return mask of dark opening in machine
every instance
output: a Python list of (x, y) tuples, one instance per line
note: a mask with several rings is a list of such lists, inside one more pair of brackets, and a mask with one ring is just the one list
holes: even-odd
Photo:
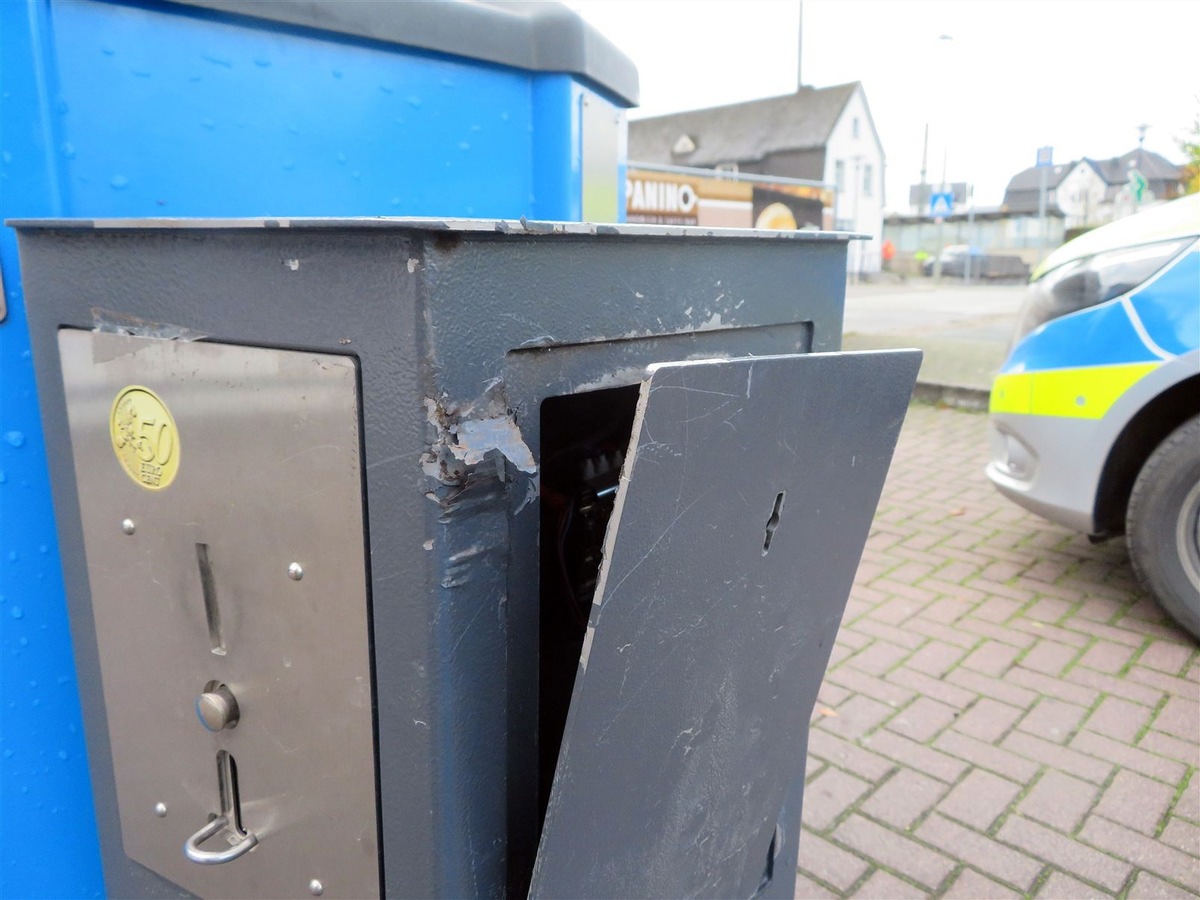
[(544, 819), (601, 562), (606, 529), (613, 511), (622, 467), (630, 444), (640, 386), (622, 387), (548, 398), (541, 405), (539, 711), (539, 832)]

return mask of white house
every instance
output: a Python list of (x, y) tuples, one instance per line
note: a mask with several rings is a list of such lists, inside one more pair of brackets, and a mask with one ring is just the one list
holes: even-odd
[(699, 167), (812, 180), (836, 185), (836, 200), (828, 224), (837, 229), (871, 234), (872, 241), (851, 243), (847, 270), (868, 274), (879, 272), (883, 221), (884, 153), (860, 82), (824, 88), (803, 87), (793, 94), (630, 121), (628, 158), (631, 167), (641, 163)]

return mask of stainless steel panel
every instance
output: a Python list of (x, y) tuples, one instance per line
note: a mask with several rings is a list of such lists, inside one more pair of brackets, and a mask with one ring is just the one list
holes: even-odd
[[(379, 896), (379, 855), (357, 374), (354, 360), (340, 356), (66, 330), (58, 336), (124, 847), (129, 857), (198, 896)], [(211, 818), (226, 815), (230, 825), (205, 838)], [(130, 459), (149, 460), (145, 479), (127, 466)], [(113, 402), (136, 387), (142, 406)], [(173, 419), (173, 431), (147, 396), (156, 398)]]

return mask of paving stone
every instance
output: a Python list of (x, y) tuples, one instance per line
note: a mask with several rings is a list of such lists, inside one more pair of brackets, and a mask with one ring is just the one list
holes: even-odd
[(963, 660), (962, 665), (966, 667), (988, 675), (997, 676), (1001, 675), (1013, 665), (1017, 656), (1022, 652), (1022, 648), (992, 640), (986, 641)]
[(1120, 889), (1133, 868), (1129, 864), (1033, 821), (1015, 814), (1005, 821), (997, 834), (1000, 839), (1054, 865), (1062, 870), (1071, 872), (1114, 893)]
[(893, 714), (894, 710), (888, 705), (861, 695), (855, 695), (836, 708), (837, 716), (821, 718), (815, 730), (822, 729), (848, 739), (856, 739), (876, 727)]
[(1056, 743), (1065, 743), (1077, 729), (1087, 712), (1084, 708), (1045, 697), (1016, 726), (1021, 730)]
[(932, 641), (919, 648), (907, 661), (904, 667), (921, 672), (934, 678), (940, 678), (963, 658), (964, 654), (961, 648), (936, 641)]
[(945, 681), (902, 667), (890, 672), (886, 679), (912, 689), (920, 694), (940, 701), (960, 710), (964, 709), (975, 700), (975, 694)]
[(1050, 676), (1058, 676), (1068, 664), (1075, 660), (1078, 654), (1077, 649), (1046, 639), (1042, 639), (1024, 655), (1018, 664), (1025, 668), (1034, 670)]
[(1145, 836), (1097, 815), (1091, 815), (1085, 822), (1080, 835), (1085, 841), (1115, 856), (1132, 863), (1139, 868), (1148, 870), (1169, 880), (1186, 884), (1195, 883), (1198, 867), (1197, 859), (1164, 843)]
[[(1160, 840), (1194, 857), (1200, 858), (1200, 827), (1176, 817), (1172, 817), (1160, 836)], [(1198, 892), (1200, 892), (1200, 860), (1198, 860), (1197, 877)]]
[(1101, 639), (1089, 648), (1080, 659), (1078, 664), (1085, 667), (1109, 674), (1116, 674), (1131, 660), (1136, 648)]
[(1069, 746), (1073, 749), (1171, 784), (1177, 784), (1187, 771), (1185, 765), (1160, 755), (1127, 745), (1097, 734), (1083, 730), (1072, 739)]
[(957, 711), (946, 705), (924, 697), (919, 698), (899, 712), (888, 721), (886, 728), (920, 743), (925, 743), (932, 739), (936, 734), (954, 722), (957, 717)]
[(1155, 730), (1147, 731), (1137, 745), (1140, 749), (1172, 759), (1180, 761), (1189, 766), (1195, 766), (1200, 765), (1200, 749), (1195, 741), (1180, 740)]
[(883, 870), (876, 870), (851, 896), (865, 900), (904, 900), (908, 898), (919, 900), (928, 896), (928, 892), (905, 881)]
[(1061, 872), (1054, 871), (1043, 884), (1036, 896), (1048, 900), (1088, 900), (1110, 896), (1108, 892), (1104, 892), (1093, 886), (1084, 883)]
[(912, 823), (929, 810), (948, 790), (947, 785), (911, 769), (901, 768), (888, 781), (883, 784), (859, 807), (860, 811), (878, 820), (902, 830), (908, 830)]
[(861, 797), (872, 788), (869, 783), (837, 768), (830, 767), (806, 785), (802, 812), (803, 824), (808, 828), (819, 831), (826, 830)]
[(1038, 763), (1009, 751), (958, 733), (951, 728), (939, 736), (932, 744), (935, 748), (979, 767), (1004, 776), (1022, 784), (1027, 783), (1035, 776), (1039, 768)]
[(916, 831), (917, 836), (928, 843), (943, 849), (957, 858), (981, 870), (994, 878), (1025, 891), (1029, 889), (1043, 867), (1041, 862), (1022, 852), (1009, 848), (986, 836), (974, 831), (935, 813), (924, 821)]
[(878, 781), (888, 774), (896, 764), (887, 759), (820, 729), (811, 729), (809, 739), (809, 754), (860, 776), (869, 781)]
[(846, 660), (846, 665), (873, 675), (881, 675), (888, 671), (912, 653), (910, 649), (877, 639)]
[(888, 731), (880, 731), (870, 737), (868, 746), (873, 751), (948, 784), (953, 784), (969, 767), (961, 760)]
[[(1097, 691), (1065, 681), (1061, 678), (1051, 676), (1018, 666), (1009, 671), (1005, 676), (1005, 680), (1066, 702), (1087, 708), (1091, 707), (1100, 697)], [(1087, 672), (1089, 670), (1072, 670), (1072, 675), (1077, 671)]]
[(1123, 825), (1152, 836), (1156, 833), (1159, 825), (1174, 800), (1175, 788), (1125, 769), (1120, 769), (1109, 786), (1103, 793), (1095, 812)]
[[(1077, 665), (1069, 670), (1063, 677), (1064, 690), (1070, 690), (1076, 685), (1092, 689), (1092, 691), (1115, 695), (1152, 708), (1156, 707), (1163, 697), (1163, 692), (1152, 687), (1138, 683), (1127, 678), (1119, 678), (1094, 671)], [(1081, 705), (1092, 706), (1092, 701), (1073, 700)], [(1095, 692), (1084, 696), (1096, 697)], [(1068, 696), (1062, 699), (1071, 700)]]
[(1158, 898), (1169, 898), (1173, 900), (1177, 898), (1193, 898), (1197, 896), (1197, 890), (1189, 890), (1173, 884), (1168, 883), (1148, 872), (1143, 871), (1138, 873), (1134, 882), (1127, 896), (1132, 900), (1158, 900)]
[(1178, 816), (1196, 823), (1200, 825), (1200, 775), (1193, 773), (1187, 785), (1176, 801), (1176, 805), (1172, 811), (1173, 815)]
[(942, 854), (858, 815), (853, 815), (834, 830), (834, 838), (841, 843), (873, 858), (894, 871), (899, 872), (930, 890), (935, 889), (954, 869), (954, 861)]
[(1001, 741), (1000, 746), (1007, 750), (1072, 773), (1079, 777), (1097, 784), (1104, 783), (1113, 769), (1111, 764), (1019, 731), (1014, 731)]
[(1073, 832), (1094, 804), (1099, 792), (1096, 786), (1056, 770), (1047, 770), (1018, 805), (1018, 811), (1023, 815), (1068, 833)]
[(826, 677), (826, 682), (831, 682), (850, 691), (864, 695), (894, 707), (905, 705), (917, 695), (912, 690), (893, 684), (882, 679), (853, 668), (847, 664), (829, 672)]
[(1137, 665), (1151, 668), (1173, 675), (1179, 675), (1184, 671), (1193, 657), (1196, 651), (1195, 647), (1171, 642), (1164, 640), (1158, 640), (1151, 643), (1141, 655), (1137, 661)]
[(1179, 697), (1193, 703), (1200, 699), (1200, 690), (1194, 682), (1187, 678), (1163, 673), (1153, 669), (1134, 665), (1126, 675), (1129, 682), (1155, 689), (1173, 697)]
[(802, 874), (797, 874), (794, 896), (795, 900), (836, 900), (838, 895), (829, 891), (811, 879)]
[(1152, 724), (1153, 729), (1179, 738), (1195, 740), (1200, 733), (1200, 703), (1180, 697), (1171, 697), (1155, 718)]
[(1024, 714), (1024, 710), (984, 697), (957, 719), (953, 725), (954, 729), (982, 741), (993, 743), (1000, 739)]
[(1019, 785), (986, 771), (974, 768), (950, 793), (938, 806), (939, 812), (969, 825), (980, 831), (987, 831), (999, 816), (1005, 813), (1022, 789)]
[(1028, 709), (1038, 698), (1038, 694), (1026, 688), (1020, 687), (1002, 679), (995, 678), (975, 672), (960, 666), (946, 675), (945, 681), (1022, 709)]
[(1106, 696), (1083, 724), (1085, 728), (1122, 743), (1132, 744), (1136, 736), (1149, 721), (1153, 709), (1116, 697)]
[(985, 876), (971, 869), (964, 868), (942, 896), (948, 900), (1004, 900), (1004, 898), (1021, 898), (1023, 894), (1016, 892)]
[(863, 860), (813, 833), (805, 831), (802, 836), (799, 847), (799, 863), (802, 872), (834, 887), (839, 893), (843, 894), (868, 871), (869, 867)]

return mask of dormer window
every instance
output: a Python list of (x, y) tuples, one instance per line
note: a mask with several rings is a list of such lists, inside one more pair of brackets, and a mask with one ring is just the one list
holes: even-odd
[(694, 139), (690, 136), (682, 133), (676, 141), (672, 148), (672, 155), (684, 155), (692, 153), (697, 149), (697, 145)]

